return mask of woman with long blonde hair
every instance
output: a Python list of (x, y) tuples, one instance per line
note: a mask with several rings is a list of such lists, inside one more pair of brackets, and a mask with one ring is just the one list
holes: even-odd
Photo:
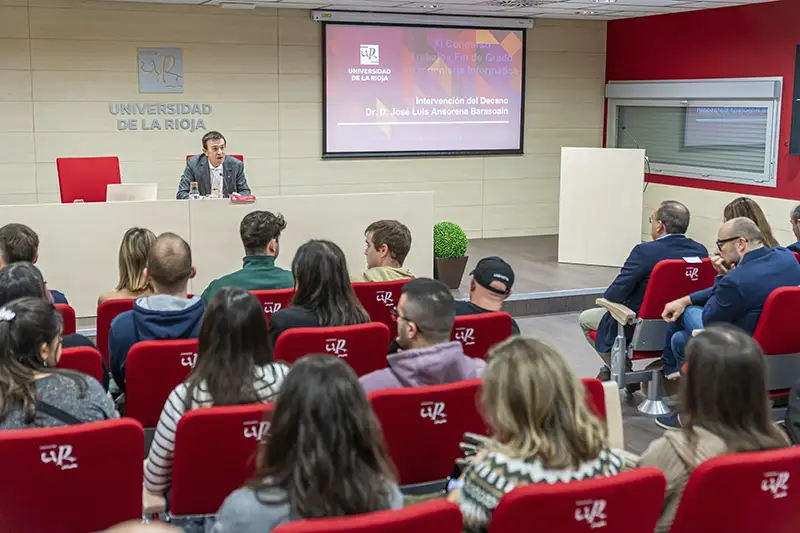
[(148, 229), (135, 227), (126, 231), (120, 244), (118, 260), (119, 270), (119, 281), (116, 289), (100, 296), (98, 300), (98, 306), (107, 300), (130, 298), (136, 298), (152, 294), (152, 289), (144, 274), (149, 250), (156, 238), (155, 234)]
[(562, 355), (549, 345), (533, 338), (515, 337), (491, 349), (480, 395), (480, 408), (491, 429), (491, 437), (465, 470), (461, 478), (462, 488), (452, 491), (448, 499), (458, 504), (463, 514), (465, 532), (486, 532), (492, 512), (502, 496), (515, 487), (525, 484), (567, 482), (618, 474), (623, 468), (623, 458), (607, 446), (607, 433), (603, 423), (592, 414), (587, 406), (583, 386), (574, 375)]
[(770, 247), (780, 246), (778, 242), (774, 236), (770, 225), (763, 211), (755, 201), (748, 197), (738, 197), (725, 206), (723, 216), (726, 222), (735, 218), (741, 217), (750, 219), (757, 225), (763, 236), (765, 246)]

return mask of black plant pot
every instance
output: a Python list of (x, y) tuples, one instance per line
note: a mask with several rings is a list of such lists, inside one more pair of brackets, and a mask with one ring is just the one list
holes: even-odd
[(463, 257), (434, 258), (434, 278), (445, 284), (448, 288), (453, 289), (459, 288), (467, 264), (468, 256), (461, 256)]

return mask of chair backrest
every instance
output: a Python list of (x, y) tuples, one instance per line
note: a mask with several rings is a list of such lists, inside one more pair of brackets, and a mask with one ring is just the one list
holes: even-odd
[(381, 424), (388, 451), (398, 471), (399, 480), (402, 485), (435, 481), (445, 478), (451, 473), (455, 460), (462, 456), (459, 445), (464, 432), (486, 434), (486, 426), (477, 408), (477, 394), (482, 380), (474, 379), (450, 384), (430, 386), (380, 390), (370, 393), (369, 400), (377, 417)]
[(77, 346), (79, 347), (66, 348), (62, 350), (60, 359), (58, 363), (58, 368), (69, 369), (81, 372), (94, 378), (102, 384), (103, 378), (103, 368), (101, 356), (98, 350), (92, 347), (86, 346)]
[(797, 484), (800, 479), (800, 448), (794, 447), (771, 451), (723, 455), (702, 463), (694, 469), (690, 475), (671, 528), (671, 533), (692, 533), (700, 531), (716, 531), (728, 533), (790, 533), (800, 531), (800, 488)]
[(83, 200), (83, 202), (105, 202), (108, 184), (121, 184), (119, 160), (117, 156), (112, 157), (80, 157), (58, 158), (56, 160), (61, 199), (62, 203), (72, 203), (76, 200)]
[[(243, 155), (237, 154), (226, 154), (226, 156), (234, 157), (235, 158), (243, 162), (244, 162), (244, 160)], [(186, 157), (186, 161), (187, 161), (196, 154), (187, 154)]]
[[(103, 530), (122, 521), (140, 519), (142, 514), (142, 483), (144, 452), (144, 434), (140, 423), (130, 419), (119, 419), (57, 428), (29, 429), (18, 431), (0, 431), (0, 470), (4, 481), (0, 485), (0, 521), (2, 531), (34, 533), (83, 533)], [(43, 490), (50, 496), (43, 497)]]
[(584, 386), (585, 395), (587, 404), (591, 412), (597, 416), (601, 421), (606, 422), (606, 413), (605, 390), (601, 381), (595, 378), (584, 378), (580, 380)]
[(145, 427), (155, 427), (169, 394), (175, 387), (186, 379), (194, 365), (197, 355), (197, 339), (181, 339), (179, 340), (145, 341), (134, 344), (128, 353), (126, 361), (126, 386), (125, 415), (136, 419)]
[(132, 310), (135, 299), (113, 299), (104, 302), (98, 306), (96, 322), (96, 345), (102, 356), (107, 367), (110, 368), (108, 343), (111, 323), (115, 317), (124, 312)]
[[(666, 479), (660, 470), (648, 467), (625, 472), (615, 476), (563, 483), (541, 483), (522, 486), (513, 490), (503, 497), (492, 513), (488, 533), (518, 533), (521, 525), (535, 520), (537, 531), (557, 531), (561, 533), (584, 533), (598, 529), (604, 533), (652, 533), (660, 515), (665, 491)], [(715, 528), (709, 531), (727, 531)]]
[(252, 405), (204, 408), (191, 410), (180, 419), (176, 430), (170, 509), (172, 515), (195, 515), (216, 513), (226, 497), (252, 477), (255, 471), (258, 444), (269, 427), (273, 404), (256, 404)]
[(55, 304), (56, 309), (58, 310), (62, 317), (63, 325), (63, 335), (70, 335), (76, 333), (76, 312), (69, 304)]
[(512, 330), (512, 320), (510, 315), (504, 312), (493, 312), (481, 314), (456, 316), (451, 339), (461, 341), (466, 355), (477, 358), (485, 358), (490, 348), (511, 336)]
[(260, 303), (265, 316), (267, 326), (269, 326), (270, 319), (272, 314), (282, 309), (289, 307), (295, 291), (292, 287), (287, 289), (273, 290), (254, 290), (250, 292), (256, 296)]
[(296, 328), (285, 331), (278, 337), (274, 352), (274, 359), (284, 361), (290, 365), (307, 354), (327, 354), (341, 358), (351, 366), (359, 377), (387, 366), (387, 348), (390, 341), (389, 330), (384, 324), (371, 322), (369, 323), (349, 326), (306, 328)]
[(703, 258), (700, 263), (689, 263), (682, 259), (663, 260), (656, 264), (649, 279), (638, 316), (641, 319), (660, 319), (666, 304), (689, 294), (712, 286), (717, 273), (708, 258)]
[(772, 391), (787, 389), (791, 388), (800, 377), (800, 336), (794, 334), (795, 325), (792, 319), (793, 314), (800, 306), (800, 287), (780, 287), (772, 291), (765, 302), (753, 336), (764, 352), (766, 383), (768, 389)]
[(342, 517), (293, 521), (279, 526), (272, 531), (276, 533), (407, 533), (411, 532), (426, 533), (462, 533), (462, 514), (457, 506), (442, 499), (438, 499), (412, 505), (401, 509)]
[(397, 324), (391, 315), (391, 311), (396, 308), (398, 302), (401, 294), (401, 290), (404, 284), (411, 280), (408, 279), (399, 280), (384, 282), (361, 282), (352, 284), (354, 290), (357, 297), (367, 312), (373, 322), (379, 322), (384, 324), (389, 328), (391, 339), (395, 338), (397, 334)]

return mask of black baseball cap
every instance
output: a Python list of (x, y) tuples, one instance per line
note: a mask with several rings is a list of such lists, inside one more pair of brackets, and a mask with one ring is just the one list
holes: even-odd
[[(480, 260), (471, 274), (478, 284), (494, 293), (501, 294), (507, 294), (512, 288), (514, 281), (514, 272), (510, 265), (501, 258), (496, 256), (491, 256)], [(507, 287), (505, 291), (499, 290), (491, 286), (491, 283), (497, 281), (502, 283)]]

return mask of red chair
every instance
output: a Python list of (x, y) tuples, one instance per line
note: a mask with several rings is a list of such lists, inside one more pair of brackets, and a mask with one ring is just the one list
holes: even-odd
[[(647, 399), (638, 407), (639, 411), (651, 415), (664, 414), (670, 411), (661, 399), (662, 387), (662, 376), (661, 369), (634, 372), (626, 370), (625, 359), (640, 360), (660, 358), (663, 351), (668, 325), (661, 317), (666, 304), (689, 294), (712, 286), (717, 273), (707, 257), (700, 263), (689, 263), (681, 259), (660, 261), (652, 271), (638, 315), (632, 310), (621, 304), (611, 302), (603, 298), (597, 300), (597, 305), (606, 309), (617, 322), (618, 326), (616, 341), (612, 350), (612, 374), (620, 387), (641, 382), (650, 382)], [(632, 341), (628, 344), (624, 328), (629, 325), (635, 326)]]
[(269, 427), (273, 404), (256, 404), (254, 405), (215, 407), (190, 410), (179, 420), (176, 433), (170, 506), (170, 515), (177, 516), (215, 514), (226, 497), (234, 490), (244, 485), (255, 473), (255, 461), (258, 444)]
[(772, 291), (765, 302), (753, 336), (764, 352), (764, 358), (767, 387), (772, 397), (788, 395), (791, 388), (800, 378), (800, 340), (793, 330), (796, 326), (793, 319), (794, 315), (800, 307), (800, 287), (779, 287)]
[(250, 292), (256, 296), (259, 301), (264, 312), (267, 326), (269, 326), (270, 319), (272, 314), (282, 309), (289, 307), (295, 291), (292, 287), (288, 289), (272, 290), (254, 290)]
[(63, 325), (63, 335), (76, 334), (76, 312), (69, 304), (55, 304), (55, 308), (58, 310), (62, 317)]
[(105, 202), (108, 184), (121, 184), (119, 160), (117, 156), (112, 157), (87, 157), (57, 158), (56, 160), (61, 198), (62, 203), (72, 203), (77, 199), (87, 203), (92, 202)]
[(438, 499), (412, 505), (401, 509), (377, 512), (367, 514), (342, 517), (293, 521), (279, 526), (272, 531), (275, 533), (407, 533), (411, 532), (426, 533), (462, 533), (462, 514), (457, 506), (442, 499)]
[(394, 339), (397, 335), (397, 325), (390, 312), (395, 309), (400, 298), (402, 286), (409, 281), (409, 279), (398, 280), (385, 282), (361, 282), (352, 284), (354, 290), (357, 297), (370, 316), (371, 321), (385, 324), (389, 329), (391, 338)]
[(197, 339), (181, 339), (180, 340), (144, 341), (136, 343), (129, 351), (126, 361), (126, 370), (125, 415), (137, 420), (146, 428), (156, 426), (163, 407), (171, 391), (186, 379), (194, 365), (197, 355)]
[[(234, 157), (235, 158), (243, 162), (244, 162), (244, 160), (243, 155), (237, 154), (226, 154), (226, 156)], [(186, 159), (187, 162), (192, 157), (197, 154), (187, 154)]]
[[(660, 516), (666, 485), (664, 474), (657, 468), (640, 468), (609, 477), (555, 484), (543, 483), (527, 485), (516, 488), (501, 498), (499, 503), (492, 513), (488, 533), (516, 533), (527, 528), (520, 526), (536, 520), (536, 530), (564, 533), (585, 533), (599, 528), (604, 533), (652, 533)], [(712, 528), (707, 531), (727, 531), (729, 530)], [(637, 502), (635, 507), (630, 507), (633, 501)]]
[(103, 367), (101, 355), (97, 349), (86, 346), (80, 346), (78, 347), (66, 348), (62, 350), (60, 359), (58, 363), (58, 368), (69, 369), (80, 372), (95, 378), (98, 382), (102, 383), (103, 379)]
[(111, 323), (116, 316), (127, 311), (132, 310), (135, 299), (115, 299), (113, 300), (108, 300), (99, 305), (97, 310), (96, 345), (101, 354), (106, 367), (110, 369), (109, 352), (109, 334)]
[[(800, 477), (800, 448), (793, 447), (778, 450), (724, 455), (703, 462), (692, 471), (680, 501), (670, 533), (688, 533), (717, 531), (728, 533), (794, 533), (800, 530), (800, 491), (797, 486), (797, 481)], [(637, 498), (636, 502), (644, 502), (644, 498)]]
[(284, 361), (290, 365), (307, 354), (327, 354), (341, 358), (351, 366), (359, 377), (387, 367), (386, 350), (390, 342), (389, 329), (383, 324), (371, 322), (366, 324), (335, 327), (297, 328), (287, 330), (278, 337), (274, 352), (275, 359)]
[(595, 378), (584, 378), (580, 380), (584, 386), (586, 400), (591, 412), (597, 416), (601, 421), (606, 422), (606, 412), (605, 393), (602, 382)]
[(485, 359), (489, 349), (498, 343), (510, 337), (512, 332), (512, 319), (510, 315), (504, 312), (492, 312), (483, 314), (456, 316), (451, 339), (460, 341), (463, 345), (464, 353), (471, 357)]
[[(130, 419), (118, 419), (57, 428), (31, 429), (16, 431), (0, 431), (0, 470), (4, 481), (0, 485), (0, 528), (5, 532), (46, 533), (82, 533), (104, 530), (120, 522), (142, 518), (142, 483), (144, 452), (144, 434), (140, 423)], [(48, 496), (44, 496), (42, 491), (45, 486)]]

